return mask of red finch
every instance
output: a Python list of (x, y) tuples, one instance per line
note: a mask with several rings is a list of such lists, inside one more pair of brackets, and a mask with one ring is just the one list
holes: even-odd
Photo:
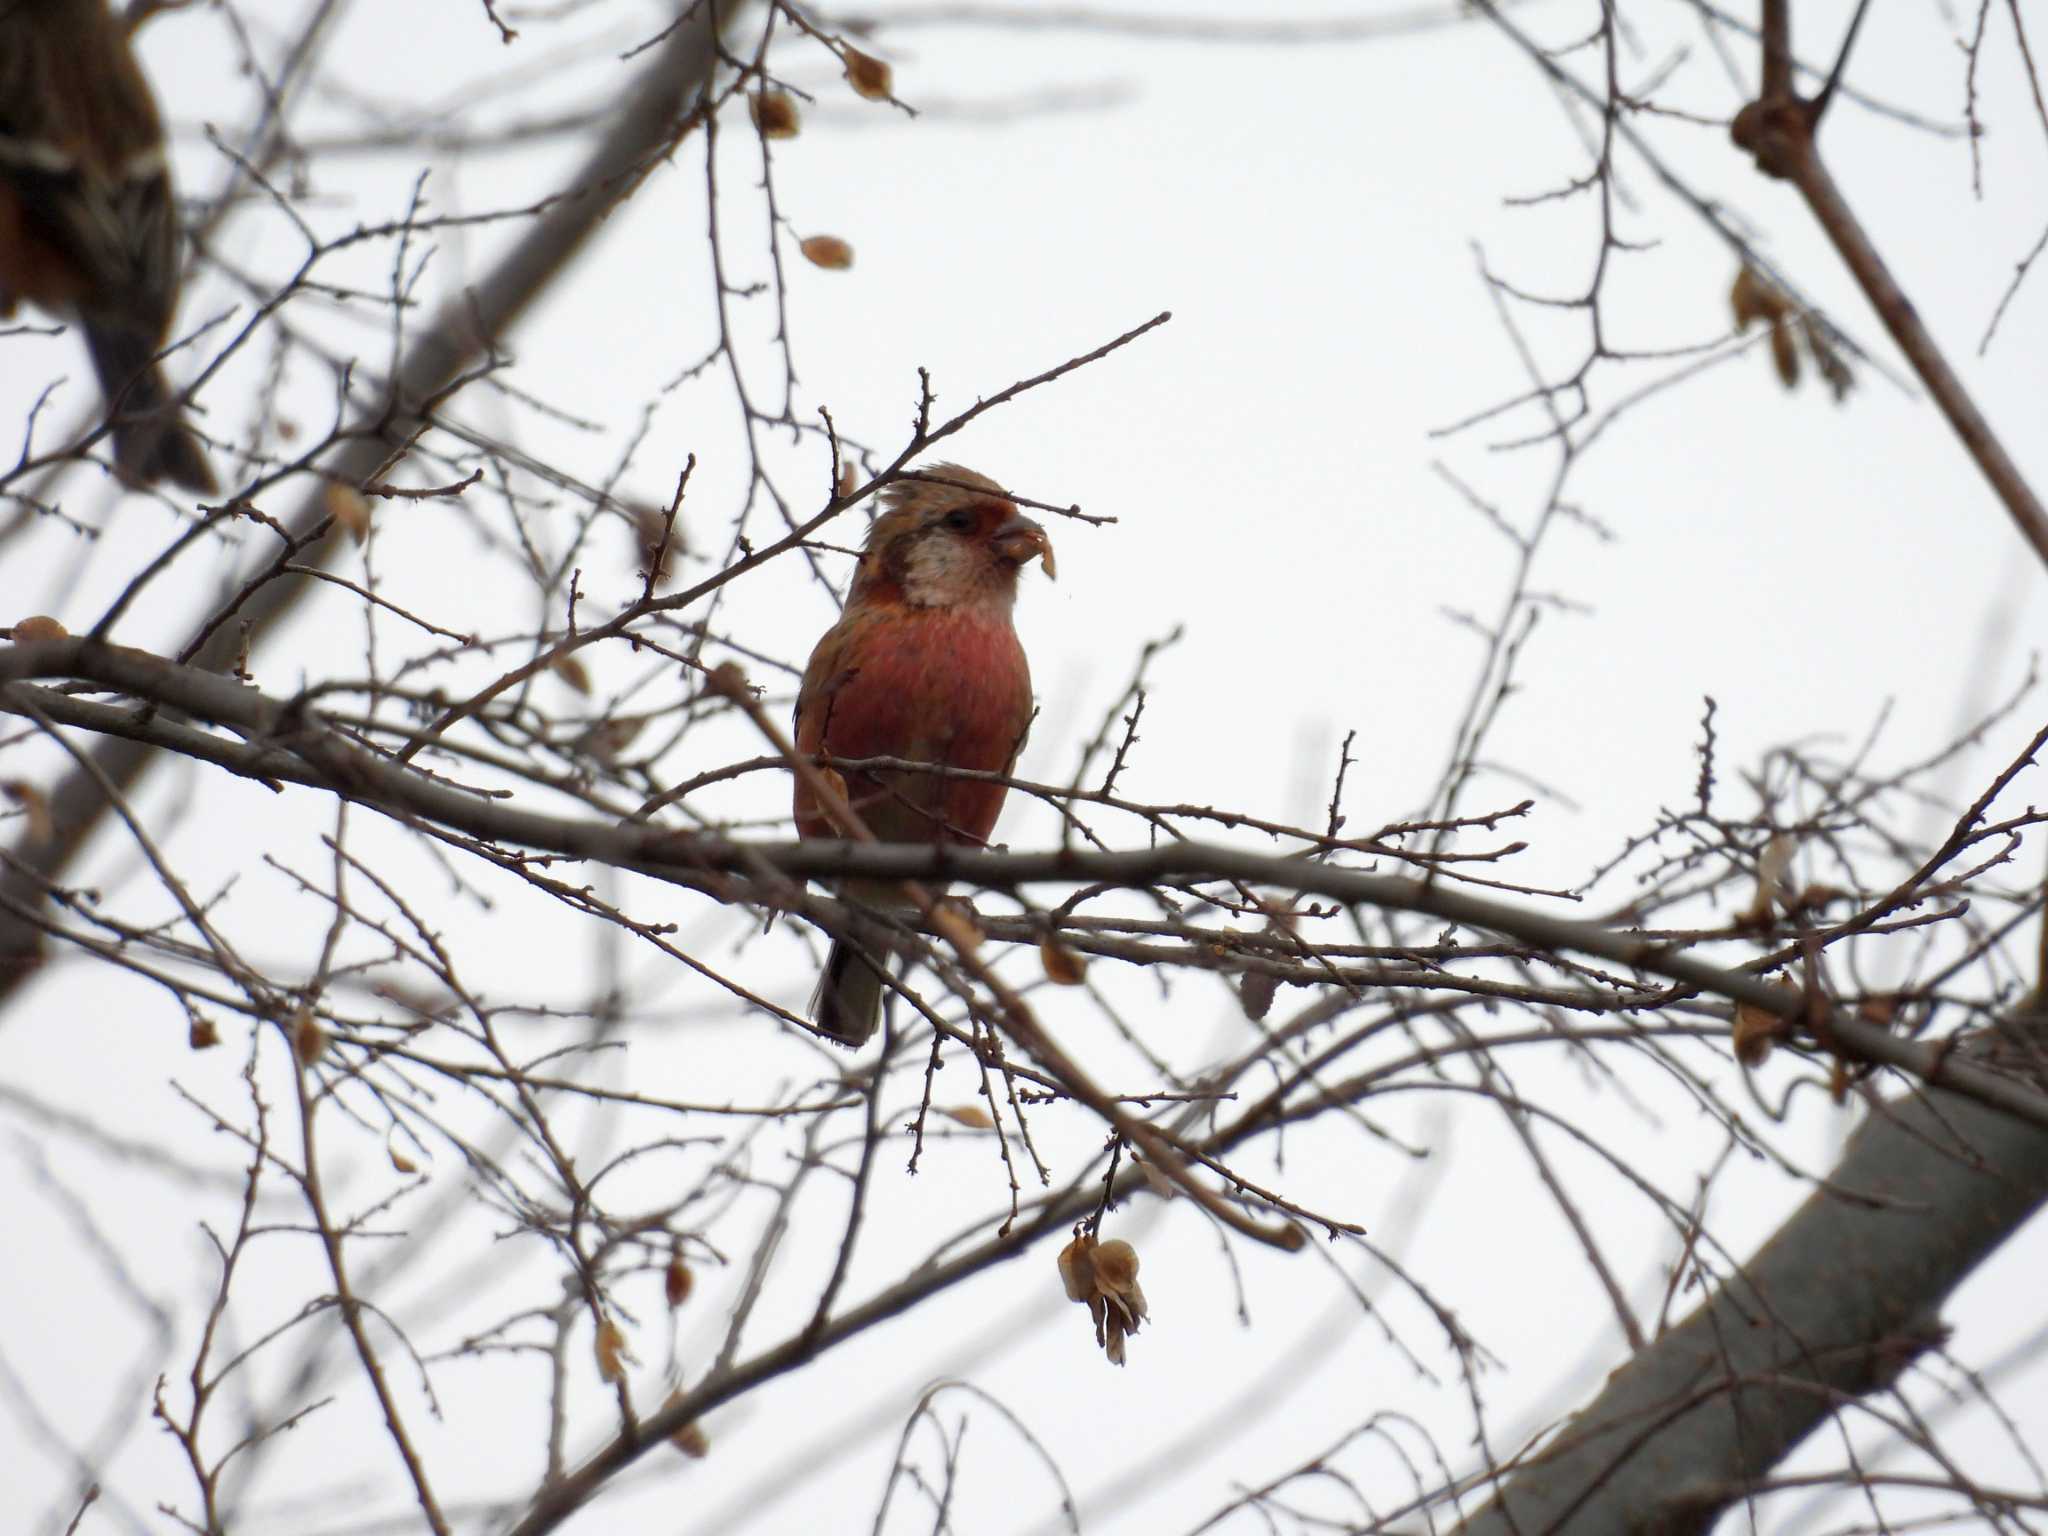
[[(796, 746), (801, 753), (838, 758), (892, 757), (982, 772), (1009, 773), (1023, 745), (1033, 713), (1029, 668), (1011, 618), (1021, 568), (1035, 558), (1053, 575), (1053, 552), (1043, 527), (1023, 516), (995, 482), (959, 466), (940, 464), (920, 472), (952, 484), (900, 481), (884, 491), (840, 620), (818, 641), (805, 671), (796, 706)], [(1006, 794), (1006, 785), (903, 770), (846, 773), (847, 798), (868, 829), (883, 841), (983, 845), (994, 827)], [(835, 940), (812, 1009), (820, 1030), (846, 1045), (859, 1046), (873, 1034), (878, 1020), (887, 954)], [(795, 792), (795, 820), (800, 837), (839, 836), (800, 777)], [(846, 882), (840, 894), (876, 905), (902, 907), (902, 892), (883, 882)]]
[(103, 0), (0, 0), (0, 316), (10, 315), (21, 298), (80, 322), (112, 419), (116, 470), (132, 485), (166, 479), (203, 494), (218, 487), (197, 438), (177, 414), (175, 393), (155, 361), (172, 323), (179, 277), (179, 232), (157, 107), (121, 24)]

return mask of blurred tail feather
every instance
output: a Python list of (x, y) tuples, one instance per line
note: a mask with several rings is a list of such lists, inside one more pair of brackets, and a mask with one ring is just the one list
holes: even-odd
[(864, 951), (840, 939), (834, 942), (812, 1004), (813, 1019), (822, 1031), (849, 1047), (859, 1047), (873, 1035), (878, 1024), (885, 982), (877, 962)]
[(199, 439), (175, 408), (176, 394), (154, 359), (155, 349), (138, 335), (87, 325), (87, 338), (113, 423), (113, 448), (117, 473), (131, 486), (167, 481), (200, 494), (213, 494), (220, 488)]

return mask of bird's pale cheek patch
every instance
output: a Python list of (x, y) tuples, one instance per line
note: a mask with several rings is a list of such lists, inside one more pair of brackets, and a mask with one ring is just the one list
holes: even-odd
[(910, 601), (921, 606), (942, 606), (958, 601), (976, 586), (976, 561), (973, 553), (954, 538), (927, 536), (917, 540), (904, 564), (903, 589)]

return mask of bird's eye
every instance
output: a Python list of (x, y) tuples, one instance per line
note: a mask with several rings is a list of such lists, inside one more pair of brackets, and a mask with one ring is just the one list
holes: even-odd
[(974, 527), (976, 519), (974, 513), (968, 509), (958, 509), (948, 514), (943, 520), (943, 526), (952, 531), (960, 533), (969, 532)]

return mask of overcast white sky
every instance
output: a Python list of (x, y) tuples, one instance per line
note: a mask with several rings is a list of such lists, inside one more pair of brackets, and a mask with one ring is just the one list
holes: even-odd
[[(928, 25), (878, 35), (918, 121), (856, 98), (799, 48), (787, 68), (822, 101), (775, 159), (783, 215), (854, 245), (850, 272), (793, 268), (790, 317), (803, 407), (827, 406), (844, 434), (893, 455), (927, 367), (946, 412), (1168, 311), (1173, 322), (1105, 362), (982, 418), (946, 453), (1027, 495), (1118, 520), (1055, 526), (1061, 581), (1028, 576), (1018, 610), (1043, 709), (1020, 773), (1062, 778), (1149, 638), (1185, 631), (1160, 659), (1125, 793), (1316, 822), (1344, 732), (1358, 731), (1349, 811), (1361, 826), (1418, 812), (1438, 778), (1480, 649), (1449, 612), (1496, 613), (1513, 552), (1431, 467), (1439, 460), (1523, 527), (1546, 497), (1553, 452), (1498, 450), (1537, 425), (1524, 414), (1441, 441), (1431, 433), (1526, 387), (1475, 254), (1528, 290), (1582, 288), (1597, 231), (1588, 199), (1510, 208), (1585, 171), (1582, 137), (1510, 43), (1479, 23), (1382, 40), (1280, 47), (1074, 31)], [(2045, 576), (1896, 356), (1792, 193), (1760, 181), (1716, 125), (1658, 124), (1661, 149), (1879, 360), (1843, 405), (1813, 381), (1787, 394), (1757, 349), (1635, 407), (1575, 472), (1569, 495), (1607, 534), (1565, 525), (1542, 548), (1533, 584), (1569, 601), (1539, 622), (1491, 752), (1535, 782), (1482, 781), (1468, 809), (1537, 796), (1519, 880), (1576, 888), (1660, 807), (1692, 797), (1702, 697), (1717, 698), (1724, 794), (1746, 811), (1738, 770), (1774, 742), (1859, 741), (1884, 717), (1874, 762), (1917, 761), (2020, 683), (2048, 617)], [(1004, 1403), (1057, 1461), (1096, 1532), (1175, 1532), (1378, 1413), (1407, 1415), (1463, 1466), (1472, 1412), (1439, 1327), (1385, 1270), (1352, 1253), (1226, 1256), (1199, 1218), (1140, 1200), (1123, 1213), (1156, 1315), (1120, 1373), (1105, 1366), (1039, 1250), (710, 1419), (710, 1459), (653, 1458), (573, 1530), (867, 1529), (908, 1403), (933, 1376), (955, 1372)], [(1304, 1203), (1365, 1224), (1489, 1352), (1482, 1379), (1496, 1452), (1622, 1358), (1600, 1293), (1495, 1111), (1417, 1097), (1372, 1107), (1389, 1135), (1436, 1150), (1428, 1163), (1321, 1131), (1289, 1139), (1277, 1178)], [(0, 1270), (0, 1443), (24, 1446), (0, 1484), (0, 1528), (46, 1526), (71, 1477), (23, 1417), (22, 1390), (71, 1443), (90, 1443), (117, 1399), (145, 1412), (139, 1326), (34, 1170), (44, 1164), (116, 1236), (142, 1289), (185, 1321), (214, 1272), (195, 1222), (231, 1223), (233, 1196), (114, 1161), (1, 1102), (12, 1258)], [(2047, 484), (2048, 289), (2037, 276), (1980, 358), (1990, 311), (2044, 223), (2044, 135), (2001, 37), (1982, 74), (1984, 197), (1973, 199), (1967, 146), (1845, 105), (1825, 128), (1824, 153), (1922, 313), (2036, 487)], [(654, 393), (708, 347), (701, 156), (686, 147), (511, 339), (515, 385), (596, 430), (476, 396), (467, 418), (594, 482), (604, 481)], [(758, 1100), (818, 1070), (814, 1053), (554, 908), (512, 895), (487, 913), (451, 894), (434, 919), (493, 989), (582, 1003), (609, 962), (629, 980), (630, 1052), (605, 1071), (690, 1098)], [(193, 1057), (168, 999), (72, 965), (56, 967), (9, 1017), (0, 1081), (232, 1172), (243, 1157), (170, 1088), (236, 1106), (241, 1047)], [(482, 104), (481, 122), (525, 118), (625, 77), (626, 8), (604, 6), (501, 47), (477, 4), (360, 0), (332, 49), (329, 72), (375, 100), (450, 101), (582, 30), (603, 42), (535, 99)], [(308, 800), (183, 771), (144, 793), (196, 887), (239, 875), (227, 919), (291, 952), (320, 918), (258, 854), (312, 869), (329, 822)], [(1724, 335), (1732, 258), (1626, 154), (1622, 232), (1655, 248), (1618, 260), (1606, 290), (1614, 345), (1664, 349)], [(264, 1530), (405, 1528), (388, 1457), (347, 1381), (267, 1470)], [(178, 530), (167, 508), (76, 481), (67, 510), (108, 530), (91, 553), (54, 526), (7, 551), (0, 607), (88, 625), (130, 571)], [(446, 624), (500, 635), (537, 621), (508, 564), (426, 502), (392, 506), (371, 549), (384, 579)], [(414, 1414), (455, 1508), (531, 1477), (543, 1410), (508, 1367), (438, 1366), (442, 1423)], [(1530, 1059), (1523, 1092), (1575, 1113), (1632, 1169), (1683, 1201), (1720, 1140), (1712, 1125), (1629, 1068), (1646, 1113), (1562, 1060)], [(994, 1154), (972, 1140), (940, 1144), (914, 1182), (891, 1154), (850, 1295), (880, 1285), (937, 1232), (984, 1227), (1004, 1201)], [(218, 13), (203, 7), (152, 22), (143, 43), (193, 196), (226, 176), (202, 125), (233, 134), (253, 110)], [(696, 452), (688, 533), (717, 548), (740, 480), (728, 394), (715, 381), (668, 396), (620, 489), (657, 501)], [(1883, 5), (1868, 20), (1853, 79), (1883, 100), (1953, 123), (1965, 97), (1955, 17)], [(1056, 1492), (997, 1411), (968, 1399), (958, 1530), (1030, 1531), (1056, 1513)], [(388, 1298), (425, 1351), (455, 1344), (465, 1316), (436, 1295), (557, 1296), (537, 1249), (472, 1215), (471, 1264)], [(2036, 1231), (2007, 1246), (1956, 1304), (1959, 1357), (1980, 1365), (2034, 1324), (2047, 1248)], [(318, 159), (300, 212), (324, 232), (401, 216), (421, 155), (407, 152)], [(1684, 3), (1631, 5), (1636, 81), (1685, 52), (1669, 102), (1717, 118), (1740, 102)], [(1225, 988), (1111, 974), (1112, 995), (1181, 1062), (1246, 1029)], [(518, 206), (553, 188), (581, 143), (442, 164), (426, 195), (443, 212)], [(789, 560), (734, 589), (721, 620), (799, 662), (833, 607)], [(153, 1500), (183, 1498), (170, 1439), (145, 1422), (127, 1439), (87, 1530), (166, 1529)], [(1613, 1174), (1559, 1152), (1633, 1282), (1657, 1294), (1669, 1235)], [(362, 646), (354, 605), (334, 600), (258, 652), (258, 681), (280, 693)], [(89, 373), (72, 338), (0, 337), (0, 422), (15, 421), (54, 374), (81, 411)], [(799, 1225), (755, 1341), (802, 1313), (840, 1219), (834, 1190)], [(1745, 1169), (1718, 1196), (1719, 1236), (1740, 1252), (1805, 1191)], [(170, 649), (205, 593), (198, 562), (116, 637)], [(802, 951), (778, 937), (732, 963), (782, 1004), (799, 1007), (812, 982)], [(285, 221), (254, 207), (228, 225), (231, 259), (274, 275), (294, 256)], [(484, 270), (519, 226), (442, 242), (424, 285), (438, 298)], [(636, 595), (633, 550), (613, 529), (581, 580), (592, 615)], [(635, 909), (734, 944), (749, 930), (678, 893), (628, 886)], [(224, 437), (256, 415), (264, 357), (227, 369), (204, 400)], [(2042, 721), (2034, 696), (1955, 772), (1965, 801)], [(1782, 1144), (1822, 1167), (1850, 1123), (1804, 1095)], [(683, 1320), (680, 1358), (698, 1373), (731, 1294), (715, 1274)], [(729, 134), (724, 217), (758, 226), (749, 135)], [(1273, 1411), (1213, 1442), (1211, 1416), (1263, 1372), (1274, 1377)], [(302, 323), (382, 364), (381, 316), (351, 321), (305, 307)], [(1385, 1446), (1346, 1462), (1373, 1499), (1398, 1503), (1413, 1483)], [(358, 1204), (392, 1181), (380, 1143), (365, 1136), (338, 1178)], [(325, 430), (333, 383), (305, 370), (278, 397), (312, 431)], [(815, 503), (826, 479), (816, 448), (774, 445), (789, 493)], [(1554, 39), (1588, 27), (1593, 8), (1541, 0), (1512, 14)], [(278, 1317), (245, 1319), (243, 1342), (320, 1288), (298, 1261), (277, 1260)], [(1519, 314), (1553, 367), (1575, 356), (1578, 319)], [(677, 748), (676, 778), (756, 749), (734, 732)], [(1990, 1481), (2025, 1473), (1988, 1429), (1956, 1440)], [(1047, 1113), (1041, 1145), (1076, 1170), (1099, 1138)], [(216, 274), (187, 293), (187, 325), (249, 301)], [(1799, 44), (1824, 56), (1850, 7), (1803, 5)], [(360, 132), (364, 110), (328, 93), (300, 131)], [(1046, 843), (1050, 813), (1017, 805), (1000, 832), (1016, 848)], [(2048, 1416), (2039, 1372), (2003, 1396), (2037, 1438)], [(1414, 1363), (1348, 1300), (1333, 1263), (1366, 1287)], [(372, 289), (388, 284), (392, 251), (379, 244), (344, 268)], [(774, 815), (786, 790), (764, 780), (722, 802)], [(659, 1402), (660, 1327), (650, 1314), (640, 1391)], [(622, 651), (588, 658), (611, 687), (649, 666)], [(640, 1128), (576, 1121), (598, 1159)], [(1670, 364), (1605, 374), (1602, 407)], [(593, 1444), (609, 1425), (594, 1383), (577, 1436)], [(1240, 18), (1255, 8), (1181, 0), (1171, 14)], [(1167, 1460), (1128, 1501), (1108, 1495), (1158, 1453)], [(756, 388), (778, 397), (774, 359), (755, 346)], [(1372, 7), (1301, 4), (1287, 15), (1347, 17)], [(394, 1227), (429, 1218), (431, 1193), (392, 1214)], [(1592, 912), (1627, 898), (1625, 878), (1591, 893)], [(97, 873), (131, 868), (111, 843)]]

